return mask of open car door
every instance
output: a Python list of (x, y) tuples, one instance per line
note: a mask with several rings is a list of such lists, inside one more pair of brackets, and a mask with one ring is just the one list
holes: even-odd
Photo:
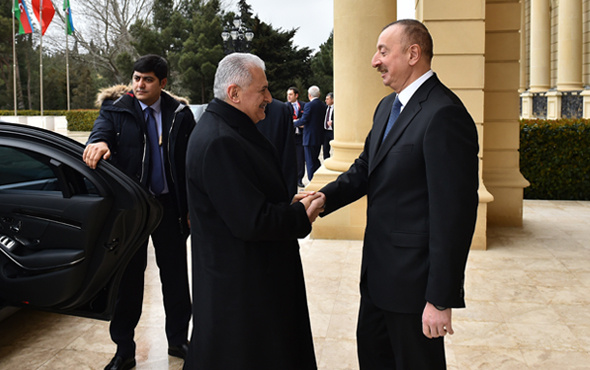
[(162, 210), (158, 202), (133, 180), (104, 160), (93, 171), (82, 161), (83, 145), (64, 136), (40, 128), (0, 122), (0, 304), (30, 307), (50, 311), (107, 320), (112, 316), (117, 291), (124, 269), (133, 255), (159, 223)]

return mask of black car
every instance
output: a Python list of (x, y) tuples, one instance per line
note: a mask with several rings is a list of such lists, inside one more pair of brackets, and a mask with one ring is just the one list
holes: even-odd
[(157, 225), (161, 217), (161, 207), (140, 185), (106, 161), (102, 160), (94, 171), (82, 161), (83, 145), (57, 133), (34, 127), (0, 122), (0, 306), (26, 306), (37, 309), (107, 320), (111, 318), (118, 286), (124, 269), (131, 257)]

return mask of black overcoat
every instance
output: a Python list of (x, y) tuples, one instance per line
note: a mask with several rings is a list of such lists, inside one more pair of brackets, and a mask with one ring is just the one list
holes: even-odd
[(248, 116), (223, 101), (214, 99), (208, 106), (190, 137), (187, 155), (187, 180), (191, 226), (193, 269), (193, 331), (189, 353), (185, 365), (185, 369), (259, 369), (316, 369), (302, 267), (297, 239), (306, 236), (312, 229), (302, 203), (290, 204), (290, 197), (282, 175), (275, 148), (257, 129)]

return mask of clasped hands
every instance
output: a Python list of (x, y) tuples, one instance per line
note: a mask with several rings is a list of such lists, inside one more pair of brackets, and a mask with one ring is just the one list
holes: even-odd
[(301, 191), (294, 196), (292, 203), (297, 202), (301, 202), (304, 206), (306, 210), (310, 223), (313, 223), (320, 213), (324, 212), (324, 207), (326, 200), (326, 198), (324, 194), (320, 192), (310, 191)]

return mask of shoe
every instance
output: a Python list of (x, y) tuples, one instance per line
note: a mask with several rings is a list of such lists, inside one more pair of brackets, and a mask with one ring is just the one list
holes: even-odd
[(127, 370), (131, 369), (136, 366), (136, 363), (135, 358), (123, 358), (122, 356), (116, 355), (115, 356), (105, 368), (104, 370)]
[(172, 346), (172, 345), (168, 347), (168, 355), (180, 358), (185, 359), (188, 352), (188, 345), (189, 344), (185, 343), (177, 346)]

